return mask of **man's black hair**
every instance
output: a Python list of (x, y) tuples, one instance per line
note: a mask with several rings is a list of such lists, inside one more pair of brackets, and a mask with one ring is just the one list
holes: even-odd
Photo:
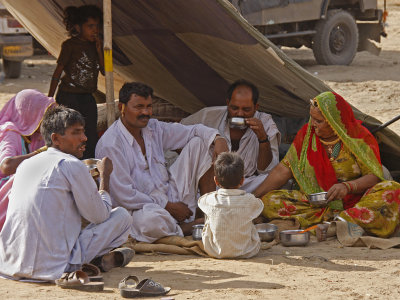
[(230, 101), (232, 97), (232, 95), (235, 89), (240, 86), (244, 86), (249, 87), (252, 91), (252, 98), (254, 105), (257, 104), (259, 96), (259, 91), (257, 87), (252, 83), (244, 79), (239, 79), (229, 86), (227, 93), (227, 97), (228, 101)]
[(131, 96), (131, 95), (135, 94), (144, 98), (153, 97), (153, 89), (145, 84), (144, 83), (136, 82), (132, 82), (128, 83), (125, 83), (122, 87), (119, 92), (119, 102), (121, 103), (125, 103), (125, 104), (130, 100)]
[(56, 107), (50, 108), (45, 114), (42, 121), (40, 130), (41, 134), (44, 139), (46, 146), (52, 146), (52, 142), (51, 137), (52, 133), (58, 133), (56, 134), (64, 135), (67, 128), (73, 125), (78, 124), (85, 126), (85, 121), (83, 116), (77, 111), (60, 105)]

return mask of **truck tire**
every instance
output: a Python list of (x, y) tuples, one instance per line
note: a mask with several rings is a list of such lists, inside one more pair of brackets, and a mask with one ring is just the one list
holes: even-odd
[(7, 78), (19, 78), (21, 73), (22, 63), (21, 61), (15, 61), (7, 60), (3, 58), (3, 66), (6, 79)]
[(319, 21), (316, 26), (316, 33), (313, 39), (313, 52), (316, 60), (319, 64), (330, 65), (349, 65), (352, 61), (357, 51), (358, 43), (358, 30), (356, 22), (353, 16), (349, 12), (338, 9), (328, 11), (326, 18)]

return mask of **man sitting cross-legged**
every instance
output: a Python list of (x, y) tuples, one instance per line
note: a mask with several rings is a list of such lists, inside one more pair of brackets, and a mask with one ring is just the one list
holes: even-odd
[[(87, 168), (78, 158), (82, 157), (87, 139), (84, 133), (84, 120), (80, 112), (60, 106), (50, 110), (45, 114), (41, 127), (41, 133), (49, 149), (21, 163), (17, 170), (10, 196), (6, 222), (0, 234), (0, 273), (15, 279), (28, 278), (46, 280), (56, 280), (65, 272), (70, 272), (80, 269), (81, 265), (105, 254), (127, 241), (132, 219), (125, 209), (120, 207), (112, 209), (109, 193), (109, 177), (113, 168), (111, 160), (105, 157), (98, 165), (100, 176), (100, 191), (99, 191)], [(92, 223), (82, 230), (81, 221), (82, 217)]]
[[(147, 242), (153, 242), (158, 239), (167, 236), (189, 234), (194, 223), (204, 221), (199, 219), (194, 220), (197, 204), (196, 197), (199, 186), (201, 194), (215, 190), (212, 171), (212, 157), (228, 150), (225, 139), (218, 136), (218, 131), (203, 125), (185, 126), (181, 124), (160, 122), (155, 119), (149, 119), (152, 115), (152, 102), (153, 90), (145, 84), (134, 82), (125, 84), (121, 89), (119, 95), (119, 108), (122, 116), (104, 133), (96, 147), (96, 158), (107, 156), (111, 158), (114, 164), (114, 170), (110, 180), (110, 192), (115, 205), (123, 206), (131, 212), (133, 220), (131, 235), (137, 240)], [(178, 149), (183, 148), (178, 158), (168, 171), (165, 165), (164, 151)]]

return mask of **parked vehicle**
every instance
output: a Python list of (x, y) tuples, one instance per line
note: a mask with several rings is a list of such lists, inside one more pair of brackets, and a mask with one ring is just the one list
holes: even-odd
[(22, 63), (24, 59), (33, 55), (32, 37), (24, 27), (13, 17), (11, 15), (1, 3), (0, 6), (0, 54), (2, 58), (4, 72), (6, 78), (18, 78), (21, 73)]
[(300, 48), (298, 47), (305, 46), (312, 49), (316, 60), (319, 64), (332, 65), (347, 65), (351, 63), (357, 51), (367, 50), (378, 55), (380, 50), (370, 39), (380, 43), (380, 36), (387, 37), (384, 28), (384, 10), (378, 9), (377, 0), (230, 0), (247, 20), (276, 45)]

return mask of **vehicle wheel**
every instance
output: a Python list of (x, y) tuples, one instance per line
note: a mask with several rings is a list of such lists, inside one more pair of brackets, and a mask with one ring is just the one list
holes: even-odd
[(3, 57), (3, 66), (6, 79), (7, 78), (19, 78), (21, 73), (22, 63), (21, 61), (15, 61), (5, 60)]
[(353, 16), (349, 12), (341, 10), (329, 10), (326, 19), (318, 21), (316, 28), (316, 33), (313, 40), (313, 52), (317, 62), (320, 64), (329, 65), (347, 65), (351, 63), (357, 51), (358, 43), (358, 30), (356, 22)]

